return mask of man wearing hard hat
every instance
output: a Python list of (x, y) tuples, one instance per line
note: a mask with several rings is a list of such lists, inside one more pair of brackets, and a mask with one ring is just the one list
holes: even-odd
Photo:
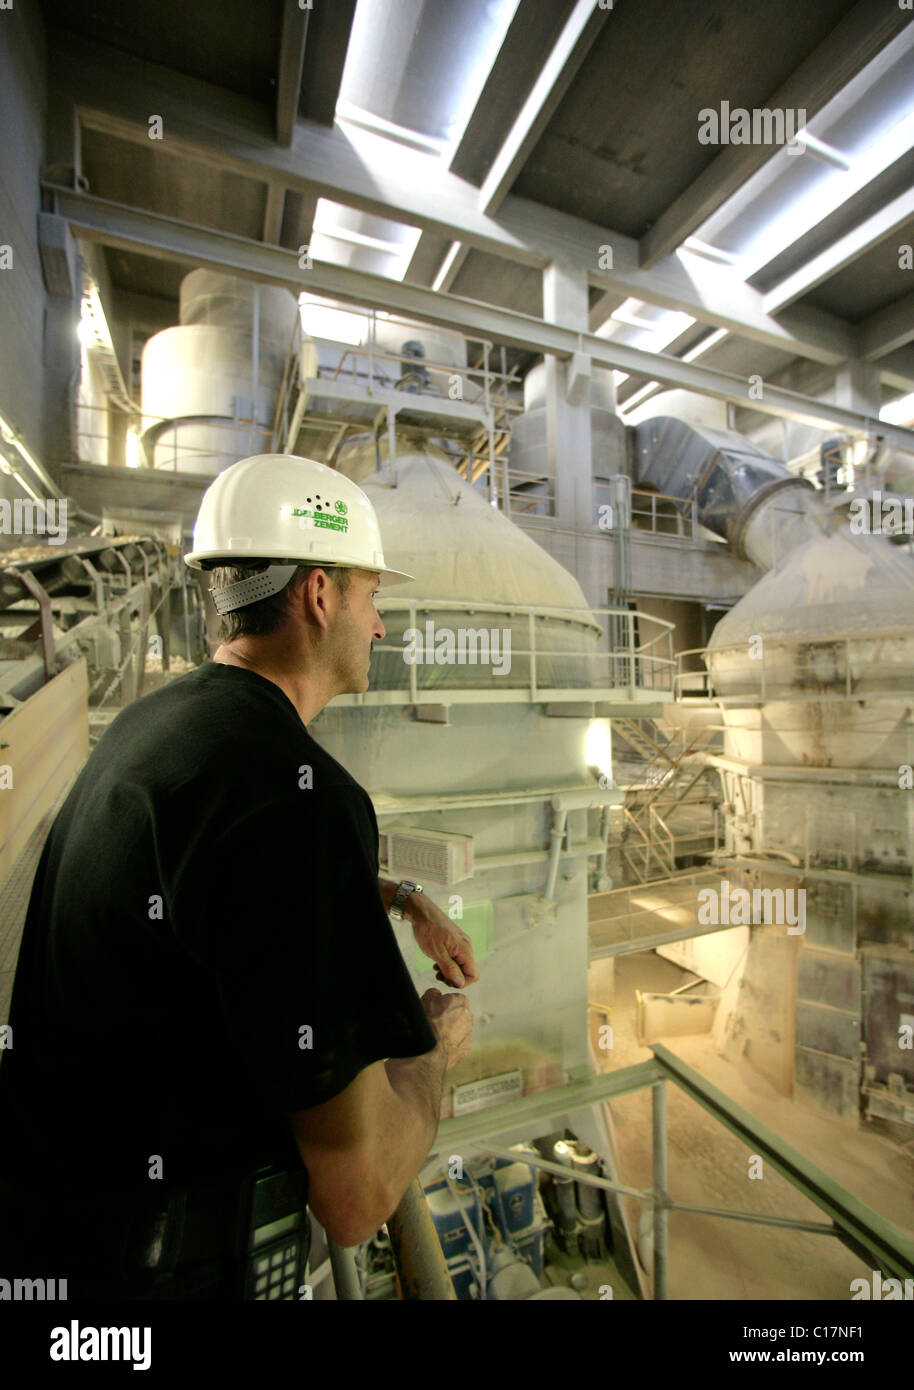
[(187, 565), (212, 572), (212, 596), (223, 625), (213, 659), (124, 709), (94, 749), (50, 831), (35, 877), (20, 952), (10, 1016), (13, 1038), (0, 1071), (0, 1255), (4, 1273), (67, 1277), (70, 1297), (301, 1299), (308, 1245), (307, 1203), (332, 1239), (345, 1247), (366, 1240), (389, 1218), (432, 1147), (445, 1074), (468, 1055), (473, 1021), (464, 995), (415, 992), (387, 915), (406, 916), (442, 982), (462, 987), (479, 978), (469, 940), (415, 883), (378, 880), (378, 826), (368, 793), (309, 733), (307, 725), (336, 694), (367, 690), (372, 641), (386, 636), (373, 599), (379, 586), (413, 578), (385, 565), (377, 518), (365, 492), (344, 476), (314, 461), (270, 455), (240, 461), (218, 476), (203, 496)]

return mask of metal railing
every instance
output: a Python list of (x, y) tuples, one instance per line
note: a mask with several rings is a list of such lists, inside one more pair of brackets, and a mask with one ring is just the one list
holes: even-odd
[[(129, 467), (131, 471), (184, 472), (208, 479), (243, 457), (269, 451), (272, 437), (271, 427), (243, 413), (236, 414), (235, 418), (134, 416), (129, 418), (128, 431), (123, 434), (111, 432), (108, 427), (110, 412), (107, 406), (79, 403), (80, 418), (77, 428), (77, 458), (79, 462), (112, 467)], [(219, 447), (200, 447), (180, 438), (184, 425), (204, 427)], [(143, 435), (137, 434), (137, 455), (135, 465), (128, 464), (126, 453), (126, 433), (143, 425)], [(88, 429), (88, 424), (95, 423), (95, 417), (101, 417), (102, 429)], [(147, 433), (154, 426), (160, 427), (154, 434)], [(153, 454), (158, 454), (158, 464), (153, 463)], [(201, 462), (205, 467), (194, 467)]]
[[(313, 364), (316, 379), (336, 383), (348, 378), (357, 397), (370, 401), (377, 388), (391, 392), (408, 379), (410, 400), (433, 415), (435, 403), (446, 399), (480, 407), (483, 416), (476, 434), (468, 440), (461, 439), (459, 471), (473, 484), (486, 473), (490, 501), (510, 514), (510, 484), (505, 474), (505, 456), (510, 435), (511, 416), (523, 410), (523, 402), (509, 395), (509, 386), (518, 386), (516, 372), (499, 371), (491, 365), (492, 342), (451, 329), (430, 326), (436, 336), (446, 335), (466, 346), (466, 358), (479, 357), (475, 365), (442, 363), (383, 348), (377, 341), (378, 312), (366, 306), (354, 306), (351, 312), (367, 320), (367, 341), (342, 348), (336, 361), (330, 365)], [(308, 424), (302, 401), (303, 382), (307, 379), (304, 355), (309, 341), (297, 317), (292, 335), (273, 420), (272, 448), (282, 451), (293, 449), (299, 430)], [(385, 412), (391, 452), (396, 448), (394, 428), (395, 410), (381, 402), (375, 423), (339, 419), (333, 454), (348, 434), (381, 429)], [(425, 373), (447, 374), (452, 391), (446, 397), (425, 379)], [(426, 426), (429, 437), (449, 437), (440, 422)], [(383, 324), (398, 323), (415, 332), (417, 323), (386, 315)], [(468, 413), (458, 433), (461, 437), (473, 431), (473, 419)], [(422, 430), (423, 426), (411, 419), (410, 431)]]
[[(783, 639), (761, 637), (758, 656), (751, 655), (749, 642), (683, 650), (678, 653), (674, 684), (675, 700), (704, 699), (737, 703), (742, 699), (751, 702), (774, 696), (796, 700), (848, 700), (861, 695), (895, 694), (911, 685), (910, 662), (884, 662), (877, 653), (887, 645), (911, 641), (912, 633), (895, 631), (849, 633), (831, 637)], [(737, 655), (751, 662), (742, 676), (745, 692), (722, 695), (714, 689), (710, 670), (683, 669), (686, 659), (724, 658)], [(879, 684), (876, 675), (881, 670), (893, 674), (894, 683)], [(750, 672), (758, 671), (757, 681), (750, 679)], [(788, 659), (790, 689), (786, 692)]]
[(697, 936), (719, 928), (704, 927), (697, 920), (700, 888), (720, 883), (720, 869), (705, 867), (672, 872), (665, 877), (642, 883), (629, 884), (589, 898), (589, 934), (591, 959), (653, 949), (656, 945)]
[[(872, 1209), (667, 1048), (652, 1043), (652, 1060), (520, 1098), (478, 1113), (440, 1122), (434, 1153), (504, 1153), (487, 1141), (508, 1133), (547, 1133), (553, 1118), (564, 1114), (573, 1125), (575, 1112), (650, 1087), (652, 1094), (652, 1187), (642, 1190), (575, 1168), (575, 1180), (644, 1204), (652, 1211), (653, 1296), (656, 1301), (668, 1299), (669, 1241), (668, 1216), (676, 1211), (839, 1238), (857, 1257), (897, 1278), (914, 1276), (914, 1239)], [(760, 1156), (829, 1219), (821, 1222), (679, 1202), (668, 1192), (666, 1082), (674, 1084), (734, 1134), (755, 1155)], [(524, 1153), (524, 1162), (547, 1171), (558, 1166), (531, 1153)]]
[[(697, 514), (697, 505), (694, 494), (686, 511), (683, 499), (641, 488), (631, 487), (631, 520), (630, 529), (633, 534), (645, 533), (692, 543), (699, 539), (699, 524)], [(598, 508), (604, 496), (608, 503), (612, 495), (613, 482), (595, 478), (594, 487)], [(601, 528), (613, 532), (621, 521), (626, 525), (628, 518), (621, 519), (613, 512), (610, 525)]]
[[(698, 832), (682, 832), (668, 823), (668, 818), (683, 804), (706, 770), (703, 761), (695, 768), (695, 754), (706, 751), (705, 740), (717, 730), (703, 726), (696, 730), (681, 728), (663, 745), (642, 734), (631, 721), (622, 721), (622, 738), (641, 749), (648, 759), (643, 778), (645, 785), (626, 788), (626, 802), (621, 833), (613, 842), (633, 876), (641, 882), (675, 874), (676, 858), (687, 853), (699, 853), (713, 834), (716, 851), (716, 827), (710, 825)], [(716, 797), (692, 798), (692, 804), (711, 806)]]
[(512, 468), (508, 461), (499, 472), (504, 479), (503, 488), (507, 490), (508, 505), (505, 509), (510, 516), (541, 517), (555, 518), (556, 512), (556, 489), (554, 476), (549, 473), (534, 473), (528, 469)]
[[(667, 695), (673, 692), (675, 663), (672, 645), (674, 624), (635, 610), (616, 608), (577, 608), (531, 605), (408, 598), (383, 598), (378, 601), (379, 612), (408, 613), (408, 628), (422, 634), (428, 617), (435, 613), (459, 614), (473, 620), (463, 631), (479, 633), (480, 618), (497, 618), (496, 632), (523, 624), (528, 635), (526, 646), (518, 650), (511, 643), (510, 658), (523, 657), (524, 685), (498, 689), (503, 678), (493, 674), (491, 690), (463, 690), (438, 683), (428, 689), (420, 687), (416, 661), (407, 661), (408, 646), (383, 642), (374, 644), (374, 651), (400, 654), (404, 664), (404, 684), (401, 691), (369, 691), (362, 694), (335, 697), (337, 703), (391, 702), (391, 695), (403, 694), (402, 703), (442, 703), (462, 696), (484, 702), (492, 697), (528, 701), (567, 699), (580, 690), (592, 695), (622, 689)], [(601, 650), (544, 648), (536, 620), (591, 624), (599, 616), (617, 623), (624, 636), (624, 647)], [(583, 683), (556, 684), (543, 674), (543, 663), (588, 663), (598, 674)], [(657, 630), (651, 637), (641, 638), (642, 625), (653, 625)], [(478, 664), (454, 661), (454, 665)], [(605, 629), (602, 640), (609, 643)]]

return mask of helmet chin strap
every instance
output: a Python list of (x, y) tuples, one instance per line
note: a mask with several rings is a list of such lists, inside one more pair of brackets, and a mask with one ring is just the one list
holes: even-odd
[(269, 597), (283, 589), (288, 583), (298, 567), (297, 563), (287, 565), (271, 565), (265, 570), (222, 588), (209, 587), (216, 611), (220, 616), (259, 600)]

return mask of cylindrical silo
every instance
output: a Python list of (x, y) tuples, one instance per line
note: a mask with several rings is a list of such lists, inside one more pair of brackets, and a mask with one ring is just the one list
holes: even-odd
[(180, 292), (180, 327), (166, 329), (148, 340), (142, 354), (143, 443), (156, 468), (214, 476), (242, 457), (270, 450), (276, 401), (298, 311), (296, 298), (288, 291), (205, 270), (195, 270), (183, 279)]

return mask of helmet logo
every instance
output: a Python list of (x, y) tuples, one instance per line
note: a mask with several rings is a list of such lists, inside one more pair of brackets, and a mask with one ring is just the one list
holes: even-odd
[(346, 504), (338, 500), (335, 505), (338, 516), (323, 508), (329, 503), (318, 504), (315, 508), (305, 507), (294, 507), (290, 509), (292, 516), (300, 518), (300, 525), (304, 527), (313, 527), (327, 529), (342, 533), (348, 532), (348, 518), (345, 514), (347, 510)]

